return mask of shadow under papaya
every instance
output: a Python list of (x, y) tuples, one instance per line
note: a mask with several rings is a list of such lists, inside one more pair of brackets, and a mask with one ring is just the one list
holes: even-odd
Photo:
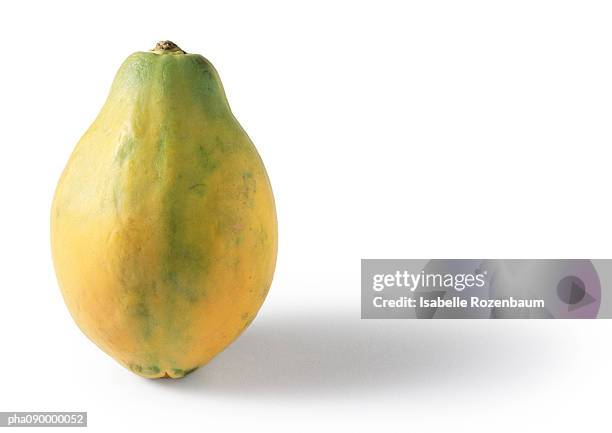
[(329, 313), (320, 315), (261, 317), (232, 345), (208, 364), (182, 379), (156, 381), (160, 386), (210, 395), (230, 395), (261, 398), (267, 395), (279, 397), (300, 396), (346, 395), (352, 392), (387, 392), (395, 390), (420, 390), (474, 386), (488, 386), (493, 379), (498, 387), (501, 380), (511, 384), (518, 376), (536, 375), (561, 359), (549, 325), (542, 327), (531, 321), (461, 320), (362, 320), (358, 317)]

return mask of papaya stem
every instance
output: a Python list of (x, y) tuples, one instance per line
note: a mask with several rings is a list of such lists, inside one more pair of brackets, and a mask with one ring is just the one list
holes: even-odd
[(176, 52), (184, 54), (186, 54), (186, 52), (184, 51), (174, 43), (168, 40), (164, 41), (158, 41), (155, 47), (152, 51), (160, 53)]

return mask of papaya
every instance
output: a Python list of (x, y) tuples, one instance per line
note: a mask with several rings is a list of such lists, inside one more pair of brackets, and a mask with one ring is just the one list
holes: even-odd
[(230, 110), (219, 75), (211, 63), (200, 55), (188, 54), (170, 41), (159, 42), (153, 50), (131, 54), (119, 68), (101, 111), (75, 147), (58, 182), (51, 209), (51, 245), (55, 271), (63, 298), (73, 319), (87, 337), (131, 372), (149, 378), (179, 378), (208, 362), (237, 338), (254, 319), (271, 286), (277, 255), (277, 221), (274, 198), (267, 173), (257, 150)]

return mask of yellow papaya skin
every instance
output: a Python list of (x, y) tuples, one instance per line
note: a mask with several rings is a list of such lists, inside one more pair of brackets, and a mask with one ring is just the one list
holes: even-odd
[(181, 377), (206, 363), (225, 348), (251, 323), (264, 301), (272, 281), (277, 256), (277, 222), (274, 200), (267, 173), (254, 145), (234, 117), (227, 102), (219, 76), (213, 66), (200, 55), (187, 54), (168, 41), (149, 52), (138, 52), (129, 56), (118, 71), (108, 97), (98, 117), (77, 144), (58, 182), (51, 210), (51, 244), (56, 275), (66, 304), (77, 325), (95, 344), (131, 371), (147, 378)]

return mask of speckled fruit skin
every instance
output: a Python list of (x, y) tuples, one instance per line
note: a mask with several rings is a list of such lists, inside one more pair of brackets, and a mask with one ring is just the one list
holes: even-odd
[(181, 377), (207, 362), (225, 348), (251, 323), (261, 306), (271, 285), (277, 255), (277, 224), (274, 200), (266, 170), (254, 146), (231, 112), (218, 73), (206, 59), (160, 43), (152, 52), (138, 52), (129, 56), (118, 71), (107, 100), (97, 118), (77, 144), (58, 183), (52, 207), (51, 224), (52, 253), (59, 286), (69, 310), (81, 330), (105, 352), (136, 374), (150, 378)]

